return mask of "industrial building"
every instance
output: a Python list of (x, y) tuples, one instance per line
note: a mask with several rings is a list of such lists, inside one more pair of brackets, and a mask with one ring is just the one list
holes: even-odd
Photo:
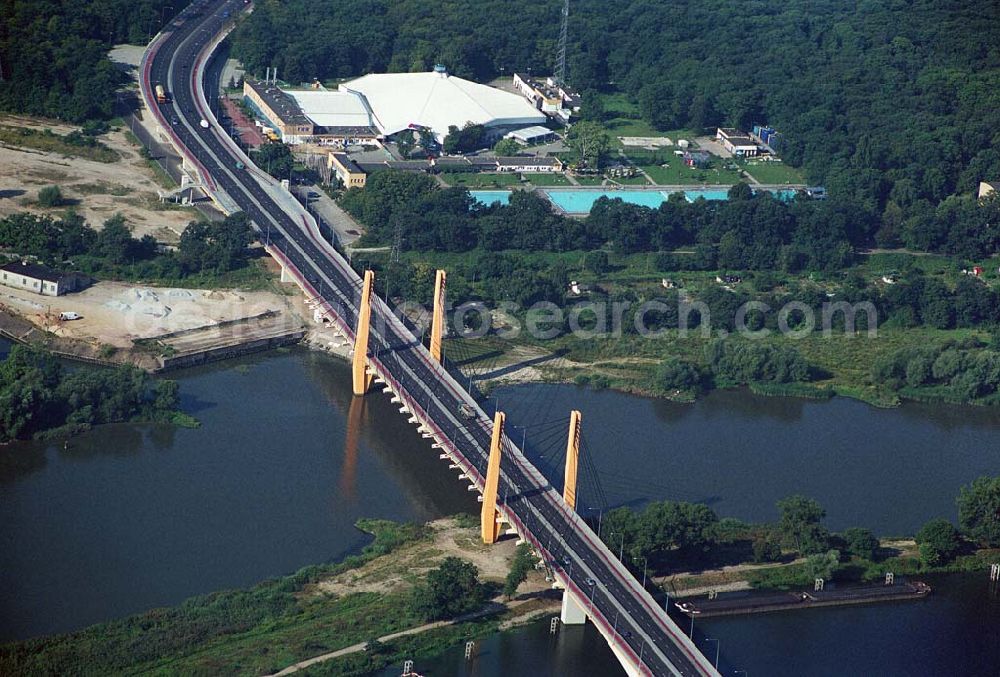
[(244, 100), (264, 122), (272, 129), (282, 142), (292, 145), (306, 143), (344, 147), (348, 145), (368, 145), (377, 144), (380, 133), (372, 123), (372, 116), (365, 103), (359, 96), (346, 92), (319, 90), (282, 90), (274, 83), (244, 78)]
[(66, 273), (54, 270), (45, 266), (21, 261), (6, 264), (0, 268), (0, 283), (6, 286), (31, 291), (44, 296), (57, 296), (84, 288), (87, 283), (87, 277), (75, 272)]
[(552, 78), (547, 78), (544, 82), (516, 72), (513, 76), (513, 87), (520, 93), (538, 110), (551, 116), (567, 121), (573, 112), (579, 112), (581, 99), (579, 95), (558, 82)]
[(716, 139), (722, 143), (723, 147), (733, 155), (743, 157), (752, 157), (757, 156), (760, 152), (760, 148), (757, 142), (747, 134), (735, 128), (717, 128)]
[(462, 127), (470, 123), (484, 126), (489, 137), (498, 138), (511, 130), (545, 123), (546, 117), (518, 95), (449, 75), (445, 67), (438, 64), (432, 72), (372, 74), (341, 84), (340, 91), (362, 95), (372, 115), (373, 122), (385, 138), (406, 130), (430, 130), (440, 143), (447, 136), (449, 126)]

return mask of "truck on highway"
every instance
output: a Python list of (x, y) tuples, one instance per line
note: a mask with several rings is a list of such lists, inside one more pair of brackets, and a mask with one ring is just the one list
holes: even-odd
[(163, 85), (158, 83), (155, 87), (155, 94), (157, 102), (161, 104), (168, 102), (168, 97), (164, 88)]

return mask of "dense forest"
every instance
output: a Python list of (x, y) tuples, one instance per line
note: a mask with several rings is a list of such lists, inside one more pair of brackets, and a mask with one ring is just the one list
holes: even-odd
[[(875, 2), (690, 0), (666, 3), (649, 0), (630, 0), (610, 6), (599, 0), (576, 0), (571, 6), (568, 80), (586, 93), (618, 87), (635, 101), (646, 120), (663, 130), (768, 123), (784, 134), (783, 155), (787, 162), (804, 167), (811, 181), (825, 184), (835, 198), (847, 198), (878, 216), (887, 228), (879, 235), (883, 244), (894, 244), (905, 221), (920, 218), (950, 194), (971, 192), (979, 181), (1000, 178), (1000, 5), (970, 1), (882, 0)], [(554, 62), (561, 1), (373, 0), (331, 3), (320, 0), (262, 0), (234, 37), (234, 49), (253, 72), (275, 65), (289, 81), (352, 76), (367, 72), (423, 70), (440, 61), (456, 74), (481, 80), (519, 70), (548, 73)]]
[(153, 380), (146, 372), (131, 366), (122, 366), (112, 369), (85, 368), (69, 370), (49, 354), (39, 349), (15, 344), (6, 359), (0, 361), (0, 443), (53, 431), (69, 433), (87, 429), (96, 424), (135, 420), (168, 422), (189, 420), (177, 411), (179, 401), (177, 381)]
[[(784, 270), (838, 270), (850, 263), (857, 249), (865, 246), (880, 227), (877, 215), (861, 206), (838, 200), (817, 201), (801, 198), (786, 203), (766, 193), (755, 194), (745, 183), (731, 187), (728, 201), (689, 201), (677, 193), (657, 209), (628, 204), (619, 199), (599, 198), (585, 220), (569, 218), (553, 213), (547, 200), (533, 193), (515, 190), (508, 205), (484, 206), (474, 202), (465, 188), (440, 188), (431, 176), (381, 170), (370, 176), (365, 189), (348, 190), (340, 203), (367, 227), (367, 241), (375, 245), (399, 242), (404, 249), (427, 251), (507, 250), (562, 251), (595, 249), (608, 244), (621, 254), (670, 251), (682, 247), (693, 247), (696, 256), (684, 260), (689, 269)], [(910, 248), (973, 259), (989, 256), (1000, 246), (1000, 232), (989, 225), (1000, 222), (1000, 200), (990, 199), (981, 204), (972, 196), (952, 196), (936, 208), (911, 220), (899, 234)]]
[(145, 44), (161, 25), (189, 4), (187, 0), (173, 0), (164, 3), (153, 0), (1, 0), (0, 8), (0, 110), (81, 122), (92, 119), (107, 119), (113, 115), (116, 89), (124, 83), (126, 77), (107, 59), (107, 52), (115, 43)]
[(184, 230), (176, 251), (161, 251), (152, 235), (134, 238), (130, 226), (121, 214), (116, 214), (105, 221), (100, 231), (94, 230), (77, 212), (67, 211), (58, 218), (39, 216), (26, 212), (14, 214), (0, 220), (0, 252), (13, 256), (34, 258), (58, 268), (71, 264), (75, 270), (101, 277), (120, 277), (126, 265), (132, 277), (175, 280), (198, 274), (221, 274), (242, 268), (247, 264), (250, 255), (249, 246), (253, 238), (248, 216), (240, 211), (217, 222), (202, 220), (191, 222)]

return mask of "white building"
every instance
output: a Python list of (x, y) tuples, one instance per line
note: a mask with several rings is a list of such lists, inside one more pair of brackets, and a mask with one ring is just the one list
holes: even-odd
[(524, 145), (530, 145), (540, 143), (558, 138), (558, 135), (553, 131), (545, 127), (537, 125), (515, 130), (506, 134), (504, 138), (513, 139)]
[(10, 287), (31, 291), (46, 296), (57, 296), (81, 289), (86, 285), (86, 278), (78, 273), (65, 273), (51, 269), (41, 265), (24, 262), (13, 262), (0, 267), (0, 284)]
[(449, 75), (442, 66), (437, 66), (433, 72), (372, 74), (341, 84), (340, 91), (361, 94), (366, 102), (374, 123), (385, 137), (409, 129), (430, 129), (440, 142), (447, 136), (449, 126), (463, 127), (469, 123), (483, 125), (491, 135), (498, 136), (510, 129), (545, 123), (547, 117), (536, 109), (521, 96)]
[(735, 156), (750, 157), (758, 155), (760, 151), (760, 147), (754, 139), (740, 130), (733, 128), (717, 128), (716, 139), (721, 142), (724, 148)]

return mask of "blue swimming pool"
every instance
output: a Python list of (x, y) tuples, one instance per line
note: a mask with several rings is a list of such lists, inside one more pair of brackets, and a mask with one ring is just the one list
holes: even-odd
[(488, 205), (498, 203), (502, 205), (509, 205), (510, 195), (511, 191), (499, 190), (471, 190), (469, 192), (473, 199), (484, 205)]
[[(628, 203), (649, 207), (655, 209), (668, 199), (672, 191), (604, 190), (548, 190), (546, 193), (550, 201), (566, 213), (584, 214), (589, 212), (599, 197), (619, 198)], [(728, 199), (728, 187), (707, 189), (690, 189), (682, 192), (690, 203), (700, 198), (711, 201), (720, 201)], [(789, 201), (797, 194), (794, 189), (771, 191), (774, 196), (783, 201)]]
[(551, 202), (565, 212), (570, 213), (589, 213), (595, 202), (602, 197), (619, 198), (628, 203), (652, 208), (656, 208), (668, 198), (669, 193), (665, 191), (648, 191), (626, 190), (609, 191), (603, 190), (550, 190), (545, 192)]
[(700, 198), (711, 201), (727, 200), (729, 188), (725, 188), (698, 190), (685, 190), (685, 196), (690, 203)]

